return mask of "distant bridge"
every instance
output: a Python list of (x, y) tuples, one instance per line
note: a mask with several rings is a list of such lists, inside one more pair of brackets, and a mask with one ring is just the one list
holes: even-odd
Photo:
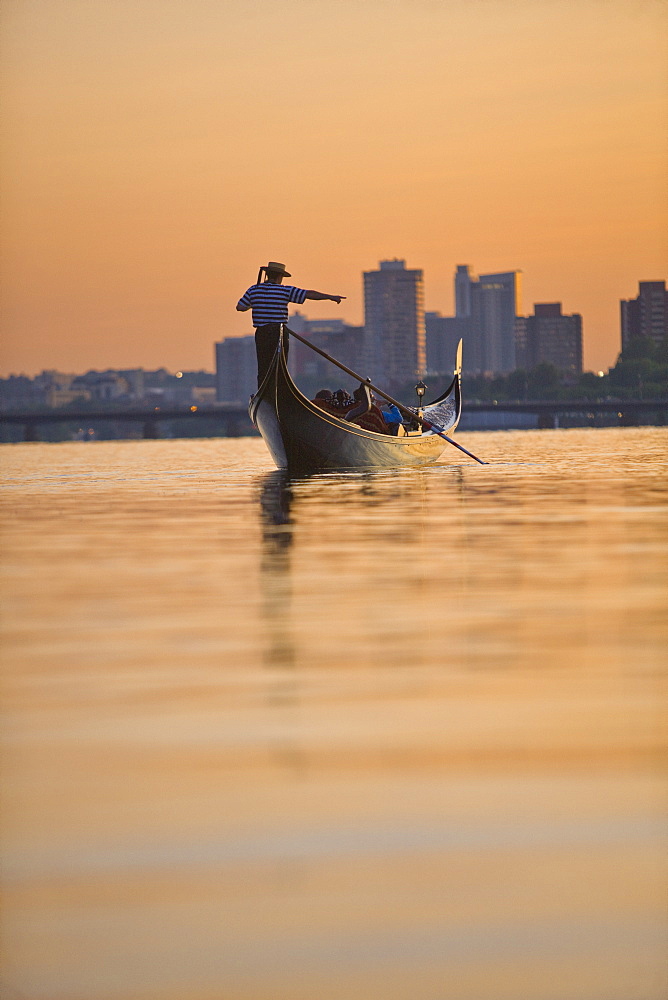
[(22, 425), (24, 429), (24, 441), (39, 441), (38, 426), (48, 424), (75, 424), (84, 430), (100, 422), (137, 423), (142, 425), (142, 436), (147, 439), (160, 438), (159, 426), (163, 421), (185, 420), (192, 421), (207, 420), (216, 424), (222, 436), (230, 437), (243, 436), (252, 433), (254, 429), (246, 407), (239, 404), (220, 404), (215, 407), (149, 407), (118, 410), (103, 409), (95, 410), (78, 410), (51, 408), (47, 410), (0, 413), (0, 425)]
[(498, 412), (532, 414), (538, 416), (538, 428), (553, 428), (559, 426), (559, 418), (563, 416), (572, 416), (590, 418), (598, 414), (615, 414), (620, 424), (633, 426), (642, 423), (642, 417), (650, 416), (655, 420), (660, 417), (663, 423), (668, 421), (668, 398), (651, 400), (609, 400), (592, 402), (584, 400), (464, 403), (464, 413), (489, 413)]
[[(48, 424), (75, 424), (82, 428), (88, 428), (101, 422), (138, 423), (142, 425), (142, 436), (147, 439), (160, 437), (159, 426), (164, 421), (184, 420), (193, 421), (207, 420), (218, 425), (220, 436), (243, 436), (255, 432), (246, 407), (239, 404), (230, 403), (209, 407), (170, 408), (164, 407), (126, 409), (73, 410), (51, 409), (40, 411), (6, 412), (0, 414), (0, 425), (22, 425), (24, 441), (39, 441), (38, 426)], [(668, 423), (668, 398), (654, 400), (636, 400), (630, 401), (610, 400), (593, 402), (584, 400), (465, 403), (464, 413), (517, 413), (537, 415), (539, 428), (557, 427), (561, 416), (591, 417), (603, 413), (615, 414), (621, 425), (641, 424), (643, 415)]]

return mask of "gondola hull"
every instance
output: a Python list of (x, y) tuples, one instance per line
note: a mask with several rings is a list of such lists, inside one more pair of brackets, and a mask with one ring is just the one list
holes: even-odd
[[(251, 400), (249, 411), (251, 418), (263, 437), (277, 467), (297, 473), (306, 473), (321, 470), (422, 466), (437, 461), (447, 444), (439, 435), (427, 432), (399, 437), (367, 430), (323, 410), (304, 396), (294, 383), (288, 371), (281, 342), (278, 348), (273, 363), (257, 393)], [(459, 380), (457, 376), (453, 383), (453, 394), (456, 398), (449, 411), (448, 427), (440, 427), (444, 430), (452, 429), (459, 418)]]

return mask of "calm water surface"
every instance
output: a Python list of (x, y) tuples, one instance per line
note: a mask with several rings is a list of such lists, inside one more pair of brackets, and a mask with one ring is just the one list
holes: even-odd
[(4, 1000), (666, 1000), (667, 974), (665, 725), (662, 716), (667, 656), (668, 429), (645, 428), (461, 434), (461, 442), (492, 463), (482, 468), (451, 449), (441, 465), (421, 470), (323, 475), (290, 481), (274, 470), (260, 439), (31, 444), (2, 447), (4, 633), (2, 850)]

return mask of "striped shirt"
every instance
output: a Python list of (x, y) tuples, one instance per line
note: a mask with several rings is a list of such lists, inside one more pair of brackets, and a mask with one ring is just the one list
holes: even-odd
[(238, 305), (252, 308), (252, 323), (255, 328), (268, 324), (286, 323), (288, 319), (288, 303), (304, 304), (306, 297), (306, 290), (291, 286), (269, 282), (252, 285), (240, 299)]

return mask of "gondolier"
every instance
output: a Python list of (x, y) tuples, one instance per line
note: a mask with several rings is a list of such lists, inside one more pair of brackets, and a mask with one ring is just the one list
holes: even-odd
[[(270, 262), (259, 270), (257, 283), (248, 288), (237, 303), (236, 310), (242, 312), (252, 309), (252, 322), (255, 329), (255, 338), (258, 372), (258, 387), (260, 386), (269, 368), (277, 346), (281, 325), (288, 322), (288, 303), (303, 304), (306, 299), (319, 300), (330, 300), (339, 304), (345, 296), (329, 294), (282, 284), (283, 278), (291, 276), (283, 263)], [(288, 345), (286, 340), (285, 353), (287, 358)]]

